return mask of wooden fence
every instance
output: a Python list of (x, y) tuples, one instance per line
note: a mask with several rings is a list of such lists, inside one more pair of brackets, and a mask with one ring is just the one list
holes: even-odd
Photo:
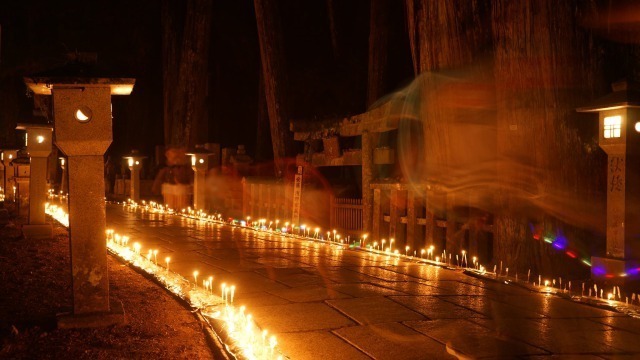
[(339, 198), (331, 197), (330, 204), (330, 220), (331, 228), (339, 230), (348, 233), (358, 233), (362, 231), (363, 221), (363, 210), (362, 199), (358, 198)]

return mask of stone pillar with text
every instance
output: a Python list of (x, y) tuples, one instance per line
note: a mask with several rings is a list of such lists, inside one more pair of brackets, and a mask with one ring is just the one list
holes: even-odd
[(592, 105), (578, 109), (579, 112), (597, 112), (599, 116), (599, 146), (607, 153), (606, 224), (606, 254), (591, 257), (591, 269), (593, 279), (606, 281), (613, 284), (622, 284), (639, 281), (638, 271), (640, 264), (640, 242), (637, 237), (640, 232), (640, 174), (640, 105), (640, 91), (624, 81), (613, 84), (613, 93), (595, 101)]

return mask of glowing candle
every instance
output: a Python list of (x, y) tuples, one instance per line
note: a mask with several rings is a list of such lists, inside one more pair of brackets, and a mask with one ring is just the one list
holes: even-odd
[(199, 273), (197, 270), (193, 272), (193, 274), (195, 282), (195, 286), (197, 289), (197, 278), (199, 274)]
[(234, 301), (235, 287), (236, 289), (235, 285), (233, 285), (229, 288), (231, 289), (230, 294), (230, 302), (233, 303)]
[(226, 283), (222, 283), (221, 286), (221, 296), (224, 301), (225, 299), (225, 295)]
[(425, 252), (425, 249), (421, 249), (421, 258), (425, 257), (423, 256)]
[(158, 250), (153, 250), (154, 262), (156, 266), (157, 264), (157, 258)]
[(209, 281), (210, 287), (209, 285), (210, 294), (212, 294), (212, 286), (214, 278), (215, 277), (211, 276), (209, 277)]
[(405, 246), (405, 256), (408, 256), (408, 251), (410, 247), (409, 246)]
[(272, 335), (269, 342), (271, 353), (273, 354), (276, 344), (277, 346), (277, 341), (275, 336)]
[(169, 270), (169, 264), (171, 259), (169, 258), (171, 257), (166, 257), (165, 259), (166, 265), (166, 269), (168, 273)]

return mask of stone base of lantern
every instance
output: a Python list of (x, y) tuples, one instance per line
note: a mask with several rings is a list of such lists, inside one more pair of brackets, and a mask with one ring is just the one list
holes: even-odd
[(26, 238), (41, 239), (48, 239), (52, 238), (53, 234), (53, 229), (51, 224), (25, 224), (22, 228), (23, 233)]
[(105, 312), (83, 314), (63, 313), (57, 315), (57, 328), (62, 329), (89, 328), (98, 328), (122, 324), (126, 323), (124, 310), (121, 302), (112, 300), (110, 303), (111, 305), (111, 311)]
[(593, 280), (604, 282), (610, 285), (625, 286), (640, 284), (640, 260), (634, 259), (618, 259), (595, 256), (591, 258), (591, 276)]

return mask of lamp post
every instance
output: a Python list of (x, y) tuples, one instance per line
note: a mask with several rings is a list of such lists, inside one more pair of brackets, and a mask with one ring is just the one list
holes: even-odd
[[(640, 164), (640, 91), (631, 87), (625, 80), (612, 85), (613, 93), (596, 100), (593, 104), (577, 109), (578, 112), (599, 113), (599, 146), (608, 154), (607, 171), (607, 191), (606, 256), (591, 256), (592, 279), (605, 280), (611, 283), (622, 283), (634, 281), (629, 270), (638, 268), (640, 256), (640, 243), (637, 239), (637, 235), (640, 231), (640, 222), (636, 219), (640, 218), (640, 178), (637, 174)], [(637, 270), (635, 279), (637, 282)]]
[(214, 153), (202, 147), (196, 147), (194, 150), (187, 153), (191, 158), (192, 169), (194, 170), (194, 210), (207, 210), (206, 201), (206, 176), (209, 168), (211, 157)]
[(130, 199), (136, 202), (140, 202), (140, 172), (142, 160), (147, 156), (141, 156), (137, 150), (132, 150), (132, 152), (124, 157), (126, 161), (131, 174), (130, 181)]
[(40, 123), (38, 124), (18, 124), (17, 130), (26, 130), (26, 147), (30, 157), (29, 201), (28, 224), (23, 225), (23, 233), (26, 237), (37, 238), (52, 238), (52, 226), (46, 222), (45, 204), (47, 200), (47, 167), (48, 157), (51, 152), (52, 146), (52, 126)]
[(37, 95), (52, 95), (56, 138), (56, 145), (67, 157), (67, 162), (69, 181), (69, 228), (73, 301), (73, 312), (58, 317), (58, 326), (62, 328), (107, 326), (124, 321), (124, 314), (117, 301), (110, 305), (109, 296), (109, 285), (105, 234), (106, 226), (106, 211), (104, 197), (104, 160), (103, 155), (112, 141), (112, 124), (111, 95), (130, 95), (136, 79), (125, 78), (87, 77), (87, 72), (79, 71), (82, 66), (72, 66), (67, 68), (56, 69), (50, 75), (42, 74), (24, 78), (24, 83)]
[(12, 163), (13, 160), (17, 158), (17, 154), (18, 150), (12, 149), (4, 149), (1, 155), (4, 166), (4, 176), (3, 180), (4, 184), (3, 187), (5, 195), (5, 201), (15, 201), (15, 193), (14, 166)]
[(64, 157), (59, 157), (60, 165), (62, 172), (60, 190), (62, 195), (66, 195), (68, 192), (68, 183), (66, 167), (66, 158)]

